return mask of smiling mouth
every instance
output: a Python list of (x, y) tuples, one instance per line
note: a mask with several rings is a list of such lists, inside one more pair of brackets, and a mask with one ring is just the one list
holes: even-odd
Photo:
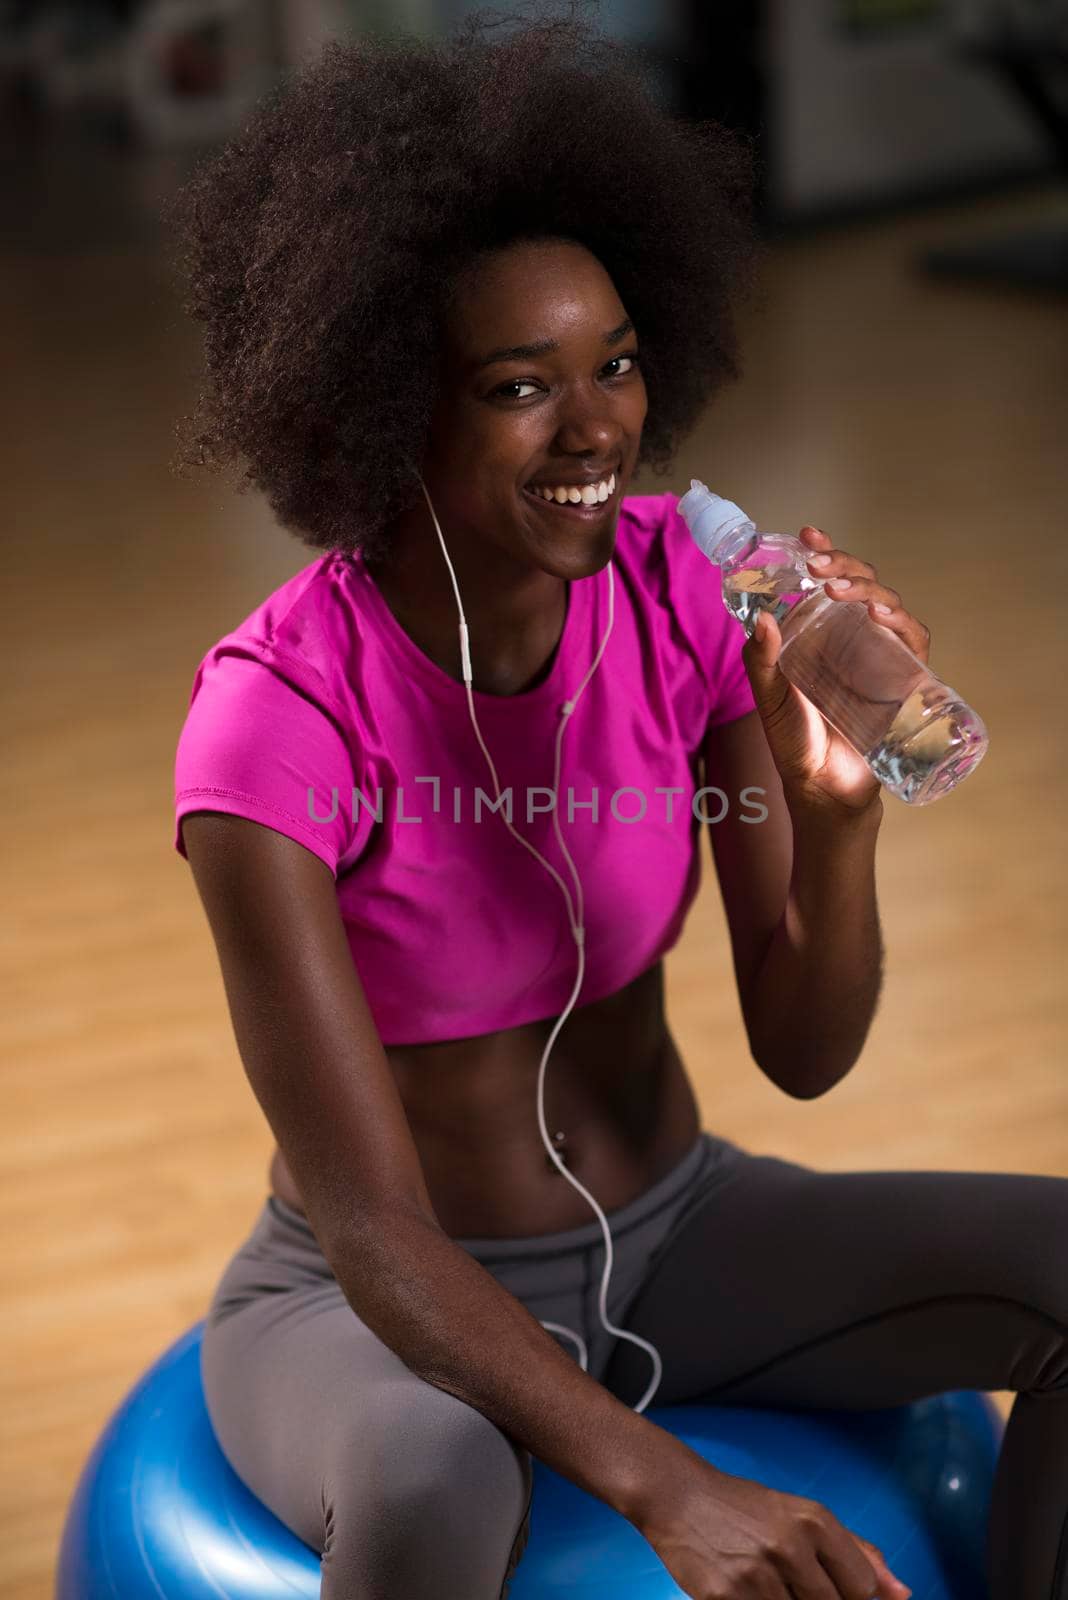
[(524, 486), (522, 493), (548, 512), (558, 512), (585, 521), (593, 521), (607, 513), (617, 501), (621, 487), (621, 481), (618, 474), (612, 473), (608, 481), (613, 486), (605, 499), (596, 501), (590, 504), (568, 500), (561, 502), (554, 498), (549, 498), (537, 490), (528, 486)]

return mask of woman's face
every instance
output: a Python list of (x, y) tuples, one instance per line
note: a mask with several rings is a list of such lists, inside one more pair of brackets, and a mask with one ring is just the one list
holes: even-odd
[[(648, 401), (638, 357), (638, 339), (609, 275), (596, 257), (578, 243), (554, 239), (523, 241), (482, 257), (460, 277), (445, 325), (438, 387), (423, 475), (451, 555), (454, 539), (467, 555), (489, 555), (486, 545), (564, 578), (586, 576), (605, 566), (613, 553), (620, 499), (635, 467)], [(613, 478), (612, 494), (590, 510), (548, 502), (528, 486), (579, 486)], [(546, 347), (533, 354), (502, 356), (500, 352), (521, 345)], [(430, 521), (426, 503), (420, 492), (423, 527)]]

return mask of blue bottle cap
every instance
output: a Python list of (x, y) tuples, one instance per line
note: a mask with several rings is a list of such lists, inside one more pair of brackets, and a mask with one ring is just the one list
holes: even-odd
[(751, 519), (738, 505), (711, 492), (700, 480), (692, 479), (690, 490), (678, 500), (678, 511), (686, 521), (696, 545), (710, 561), (718, 562), (726, 552), (717, 552), (717, 548), (732, 534), (744, 527), (752, 527)]

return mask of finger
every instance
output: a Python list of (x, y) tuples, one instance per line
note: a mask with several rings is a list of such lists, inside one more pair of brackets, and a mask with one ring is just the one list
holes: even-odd
[[(833, 1541), (819, 1547), (818, 1556), (823, 1567), (829, 1572), (844, 1594), (866, 1596), (870, 1600), (909, 1600), (912, 1592), (889, 1568), (881, 1552), (866, 1540), (837, 1524), (831, 1529)], [(847, 1539), (844, 1545), (838, 1537), (838, 1533)]]
[(888, 1590), (883, 1580), (885, 1570), (879, 1571), (855, 1537), (833, 1518), (829, 1518), (824, 1527), (817, 1551), (819, 1561), (830, 1575), (843, 1596), (867, 1597), (867, 1600), (903, 1600), (903, 1596), (892, 1587)]
[(799, 536), (807, 548), (811, 548), (813, 553), (808, 562), (809, 566), (818, 576), (826, 577), (854, 573), (876, 580), (877, 572), (873, 565), (851, 555), (847, 552), (835, 549), (829, 536), (822, 530), (812, 525), (804, 525)]
[(789, 710), (791, 686), (777, 665), (781, 644), (781, 635), (776, 622), (769, 612), (763, 610), (756, 620), (752, 634), (742, 647), (742, 655), (756, 706), (766, 727), (769, 720), (777, 724)]
[(747, 661), (751, 677), (755, 675), (760, 683), (770, 689), (777, 681), (777, 662), (781, 644), (781, 633), (773, 616), (767, 611), (762, 610), (756, 621), (751, 637), (743, 647), (743, 656)]
[(877, 1574), (880, 1584), (880, 1600), (885, 1595), (888, 1600), (908, 1600), (913, 1591), (891, 1571), (881, 1550), (855, 1533), (853, 1536), (868, 1557)]
[(873, 565), (863, 561), (847, 552), (833, 548), (814, 550), (806, 564), (813, 575), (824, 579), (835, 576), (855, 575), (877, 580), (877, 571)]
[(833, 579), (825, 585), (825, 590), (832, 598), (847, 601), (865, 601), (872, 620), (896, 633), (918, 658), (926, 664), (929, 658), (930, 633), (926, 626), (903, 608), (897, 592), (863, 578)]
[[(806, 1565), (803, 1572), (798, 1570), (796, 1577), (792, 1570), (789, 1579), (789, 1592), (792, 1600), (841, 1600), (841, 1592), (831, 1580), (826, 1568), (822, 1565), (818, 1558), (813, 1557), (811, 1565)], [(867, 1594), (863, 1600), (871, 1600), (871, 1595)]]
[(896, 633), (914, 654), (926, 664), (929, 660), (930, 632), (924, 624), (899, 607), (891, 607), (889, 611), (879, 611), (877, 602), (872, 601), (869, 605), (869, 615), (873, 621)]
[(897, 592), (880, 584), (872, 577), (850, 573), (844, 573), (826, 581), (825, 588), (832, 598), (850, 601), (862, 600), (882, 603), (890, 606), (892, 610), (901, 610), (901, 597)]

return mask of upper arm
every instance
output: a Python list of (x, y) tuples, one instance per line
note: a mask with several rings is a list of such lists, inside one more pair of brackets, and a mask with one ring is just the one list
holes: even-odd
[[(721, 821), (708, 823), (714, 861), (729, 929), (736, 980), (743, 1014), (749, 1032), (755, 978), (786, 903), (792, 867), (793, 848), (792, 827), (781, 784), (757, 710), (753, 710), (733, 720), (708, 726), (703, 745), (705, 783), (723, 791), (728, 806)], [(719, 799), (711, 815), (725, 806)], [(760, 806), (766, 808), (768, 815), (761, 820)]]
[(249, 819), (205, 811), (185, 816), (180, 825), (193, 875), (215, 940), (238, 1049), (253, 1090), (298, 1185), (312, 1225), (328, 1259), (371, 1208), (414, 1207), (436, 1222), (402, 1101), (349, 948), (331, 869), (315, 852), (283, 834)]

